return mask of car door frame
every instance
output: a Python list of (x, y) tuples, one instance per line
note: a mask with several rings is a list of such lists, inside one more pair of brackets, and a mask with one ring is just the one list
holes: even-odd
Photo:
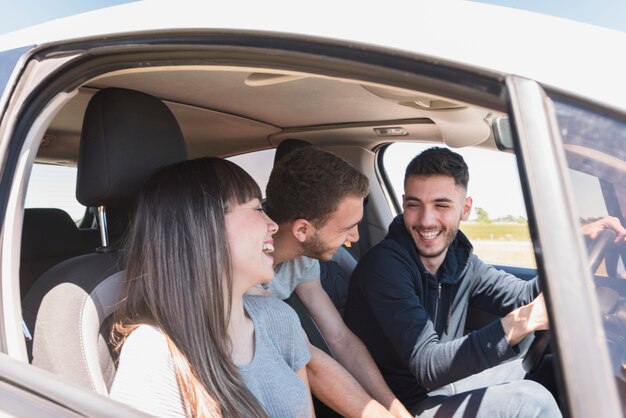
[(558, 353), (561, 375), (566, 388), (568, 413), (574, 417), (615, 417), (623, 414), (611, 368), (609, 354), (603, 338), (604, 332), (601, 322), (586, 251), (580, 231), (563, 148), (550, 98), (537, 82), (518, 76), (507, 76), (506, 83), (510, 96), (512, 131), (529, 217), (529, 223), (542, 285), (547, 298), (552, 332), (555, 336), (551, 341)]

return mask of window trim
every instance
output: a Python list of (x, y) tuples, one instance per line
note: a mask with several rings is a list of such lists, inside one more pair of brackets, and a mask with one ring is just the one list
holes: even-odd
[(393, 143), (388, 143), (379, 147), (376, 153), (376, 158), (375, 171), (378, 182), (380, 183), (386, 200), (392, 212), (394, 217), (401, 213), (402, 213), (402, 203), (396, 199), (394, 189), (388, 174), (385, 168), (384, 163), (385, 153)]
[[(599, 312), (585, 250), (577, 219), (572, 190), (567, 173), (567, 166), (551, 101), (538, 83), (518, 76), (508, 76), (506, 82), (510, 96), (513, 136), (529, 218), (529, 225), (533, 241), (540, 249), (535, 251), (542, 286), (545, 290), (553, 333), (559, 338), (551, 340), (557, 347), (561, 375), (565, 385), (569, 412), (576, 417), (610, 417), (621, 416), (623, 412), (611, 368), (608, 350), (602, 339), (589, 337), (604, 334), (599, 315), (589, 315), (590, 312)], [(591, 403), (588, 397), (572, 395), (585, 393), (602, 393), (602, 399)], [(589, 353), (594, 353), (594, 361), (589, 361)], [(577, 348), (570, 351), (570, 345)]]

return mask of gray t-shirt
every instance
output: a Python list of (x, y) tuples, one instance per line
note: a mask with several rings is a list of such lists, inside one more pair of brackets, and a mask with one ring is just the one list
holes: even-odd
[[(288, 305), (272, 297), (246, 296), (244, 300), (244, 307), (254, 323), (255, 333), (255, 350), (253, 358), (249, 364), (238, 366), (247, 387), (271, 417), (311, 417), (309, 394), (306, 384), (294, 373), (306, 365), (310, 359), (307, 341), (296, 314)], [(191, 416), (182, 398), (174, 371), (173, 362), (165, 337), (158, 328), (150, 325), (141, 325), (131, 333), (123, 345), (116, 375), (110, 393), (111, 397), (155, 416), (179, 418)]]
[(269, 283), (267, 283), (262, 286), (275, 297), (282, 300), (287, 299), (298, 285), (304, 283), (309, 282), (316, 279), (320, 279), (320, 268), (319, 261), (305, 256), (301, 256), (294, 259), (286, 261), (274, 267), (275, 276)]
[(308, 389), (302, 380), (294, 373), (307, 364), (311, 356), (308, 349), (308, 343), (295, 311), (285, 303), (272, 297), (256, 296), (248, 296), (244, 298), (245, 308), (255, 324), (255, 352), (252, 361), (247, 365), (238, 365), (247, 387), (259, 401), (271, 417), (310, 417), (311, 413)]

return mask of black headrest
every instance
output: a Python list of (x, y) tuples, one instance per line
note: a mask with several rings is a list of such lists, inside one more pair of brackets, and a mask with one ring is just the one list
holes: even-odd
[[(68, 213), (60, 209), (54, 208), (29, 208), (24, 210), (21, 256), (22, 260), (29, 260), (35, 258), (69, 256), (73, 256), (80, 252), (80, 234), (78, 228)], [(59, 239), (63, 242), (59, 245)]]
[(186, 150), (183, 135), (173, 114), (162, 101), (150, 95), (131, 90), (116, 88), (108, 88), (100, 91), (93, 96), (86, 110), (82, 129), (78, 163), (77, 200), (85, 206), (104, 206), (111, 207), (128, 205), (145, 182), (154, 172), (163, 167), (186, 159)]

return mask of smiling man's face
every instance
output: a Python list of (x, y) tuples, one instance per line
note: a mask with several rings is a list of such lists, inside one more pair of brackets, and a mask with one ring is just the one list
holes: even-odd
[(428, 176), (414, 175), (408, 177), (405, 184), (405, 193), (403, 197), (404, 223), (417, 249), (421, 259), (427, 269), (432, 273), (436, 272), (444, 259), (448, 248), (455, 237), (461, 220), (466, 220), (471, 212), (472, 202), (471, 198), (467, 197), (465, 188), (460, 185), (456, 185), (453, 177), (444, 175), (436, 175)]
[(363, 197), (351, 196), (347, 196), (340, 201), (336, 211), (330, 214), (326, 219), (322, 227), (316, 228), (311, 225), (314, 232), (302, 245), (304, 255), (320, 260), (330, 260), (334, 254), (344, 242), (355, 242), (359, 240), (358, 225), (363, 216)]

